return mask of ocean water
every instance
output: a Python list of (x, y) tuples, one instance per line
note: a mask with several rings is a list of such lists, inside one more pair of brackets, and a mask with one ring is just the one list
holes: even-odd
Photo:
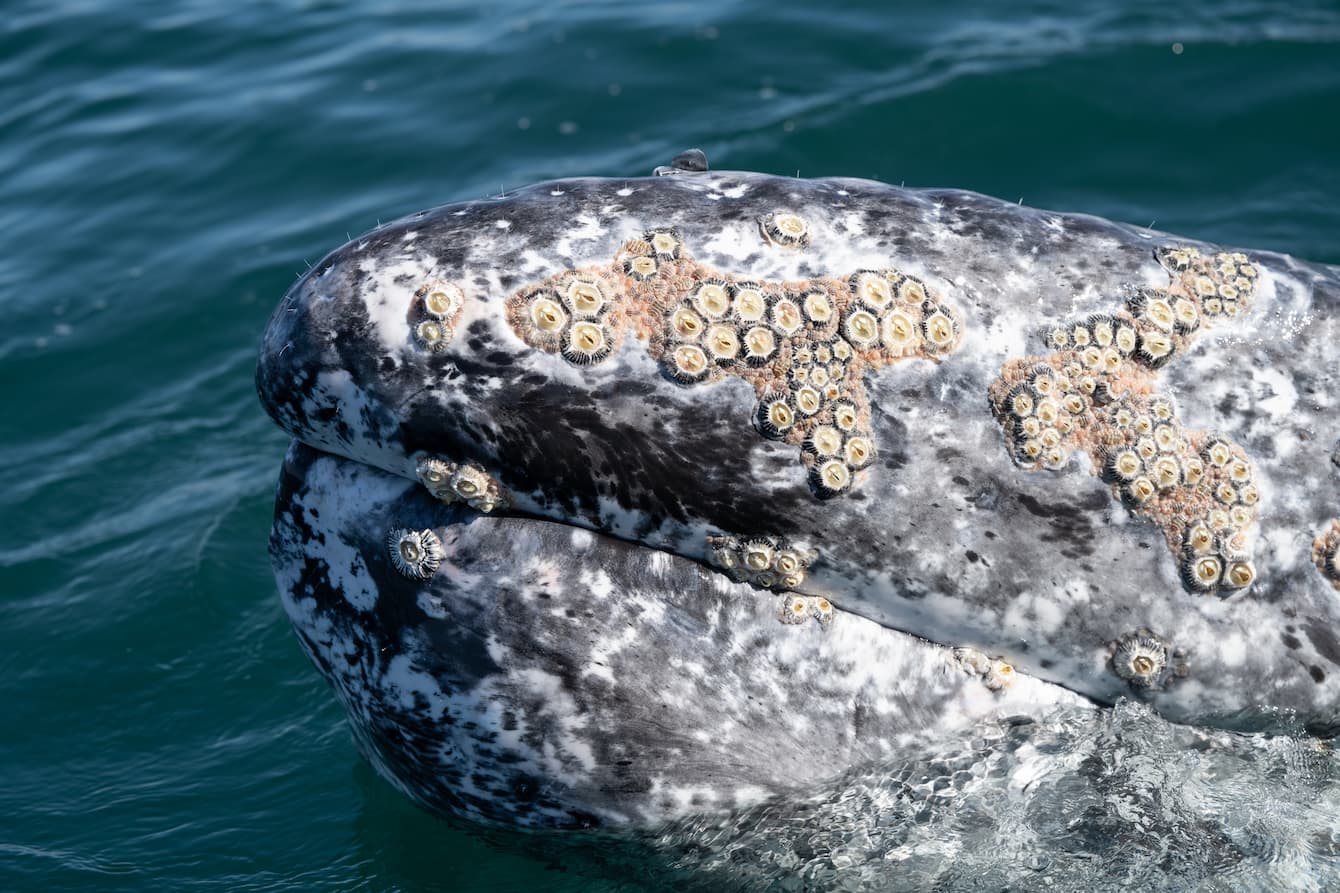
[(962, 889), (1323, 889), (1340, 886), (1340, 757), (1306, 735), (1225, 735), (1166, 724), (1140, 707), (983, 729), (969, 741), (934, 742), (899, 766), (865, 767), (806, 802), (695, 821), (625, 839), (508, 834), (435, 819), (415, 810), (359, 760), (335, 700), (300, 651), (279, 606), (265, 552), (274, 480), (286, 441), (262, 413), (251, 387), (257, 337), (294, 275), (351, 235), (420, 208), (566, 175), (642, 176), (687, 146), (703, 147), (714, 166), (805, 176), (851, 175), (916, 186), (963, 187), (1049, 209), (1092, 213), (1190, 236), (1340, 263), (1340, 8), (1328, 3), (1041, 2), (834, 3), (700, 2), (405, 3), (10, 0), (0, 18), (0, 402), (0, 890), (321, 890)]

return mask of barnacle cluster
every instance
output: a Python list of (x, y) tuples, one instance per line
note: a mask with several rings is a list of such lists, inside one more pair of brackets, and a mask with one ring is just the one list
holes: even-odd
[(793, 625), (801, 624), (812, 618), (824, 627), (830, 625), (835, 615), (835, 610), (830, 601), (822, 596), (809, 596), (793, 594), (786, 596), (779, 601), (778, 616), (782, 623)]
[(441, 541), (431, 529), (415, 530), (396, 528), (389, 532), (386, 540), (388, 552), (393, 564), (398, 571), (411, 579), (426, 580), (430, 578), (439, 566), (443, 556)]
[(1188, 675), (1190, 666), (1184, 661), (1185, 655), (1181, 650), (1172, 649), (1157, 635), (1149, 629), (1141, 629), (1123, 636), (1108, 645), (1108, 663), (1113, 672), (1136, 690), (1159, 690), (1170, 682)]
[(1316, 565), (1323, 575), (1336, 589), (1340, 591), (1340, 520), (1332, 520), (1328, 527), (1314, 542), (1312, 550), (1312, 557)]
[(565, 360), (576, 367), (600, 363), (612, 354), (619, 344), (625, 327), (622, 289), (608, 270), (565, 271), (550, 277), (538, 285), (523, 288), (508, 299), (506, 309), (509, 323), (526, 343), (541, 350), (560, 353)]
[(953, 658), (960, 668), (971, 675), (979, 677), (987, 688), (992, 691), (1000, 691), (1010, 686), (1016, 680), (1015, 672), (1012, 665), (1000, 659), (992, 659), (979, 650), (967, 647), (960, 647), (953, 650)]
[(464, 304), (464, 292), (458, 284), (435, 278), (424, 283), (416, 290), (411, 310), (411, 326), (414, 340), (422, 349), (432, 352), (442, 351), (450, 341)]
[(809, 566), (816, 557), (814, 552), (792, 543), (781, 537), (765, 536), (742, 537), (726, 536), (708, 536), (707, 541), (709, 562), (723, 571), (736, 582), (747, 582), (759, 587), (778, 591), (795, 590), (803, 583)]
[(1157, 390), (1156, 370), (1185, 350), (1200, 328), (1240, 313), (1250, 300), (1258, 272), (1241, 253), (1204, 256), (1192, 248), (1171, 248), (1155, 253), (1173, 280), (1167, 289), (1136, 289), (1116, 312), (1095, 314), (1048, 331), (1046, 339), (1052, 354), (1008, 361), (988, 394), (1014, 460), (1025, 468), (1063, 469), (1077, 449), (1087, 453), (1092, 465), (1133, 513), (1158, 523), (1178, 561), (1185, 587), (1197, 593), (1246, 589), (1257, 577), (1247, 540), (1257, 517), (1260, 495), (1253, 466), (1241, 447), (1220, 436), (1183, 426), (1172, 400)]
[[(525, 342), (581, 365), (601, 362), (618, 345), (626, 327), (646, 339), (665, 376), (686, 387), (735, 375), (751, 383), (758, 397), (753, 420), (763, 436), (798, 447), (813, 493), (826, 499), (851, 488), (857, 472), (875, 462), (876, 449), (870, 426), (870, 409), (862, 378), (864, 372), (908, 357), (938, 359), (958, 346), (961, 334), (957, 313), (924, 281), (893, 269), (863, 270), (845, 277), (771, 283), (723, 273), (691, 259), (679, 231), (660, 227), (622, 245), (610, 268), (563, 272), (516, 292), (508, 301), (508, 321)], [(808, 227), (798, 215), (779, 211), (759, 223), (764, 236), (777, 246), (802, 247), (808, 243)]]
[(419, 459), (416, 465), (416, 473), (419, 480), (434, 497), (445, 503), (464, 502), (474, 509), (486, 513), (505, 503), (504, 493), (498, 482), (481, 467), (472, 463), (455, 463), (439, 457), (428, 456)]

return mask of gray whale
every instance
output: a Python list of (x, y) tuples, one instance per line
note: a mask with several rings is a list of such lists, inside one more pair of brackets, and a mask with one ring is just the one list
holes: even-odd
[[(1137, 696), (1171, 719), (1238, 727), (1283, 710), (1326, 732), (1340, 719), (1340, 639), (1336, 639), (1340, 481), (1331, 457), (1340, 436), (1340, 273), (1269, 252), (1231, 251), (1087, 217), (1043, 212), (959, 191), (906, 190), (857, 179), (807, 180), (696, 170), (639, 180), (579, 179), (540, 184), (499, 199), (451, 205), (385, 225), (331, 253), (289, 290), (264, 335), (256, 379), (264, 407), (297, 441), (280, 488), (272, 550), (289, 612), (308, 650), (344, 698), (365, 751), (396, 782), (435, 809), (503, 822), (639, 821), (785, 792), (796, 780), (785, 754), (839, 741), (833, 771), (985, 717)], [(679, 704), (659, 726), (646, 712), (655, 683), (682, 684), (688, 671), (721, 681), (718, 701)], [(749, 757), (705, 766), (653, 739), (684, 740), (732, 726), (714, 745)], [(545, 592), (590, 618), (578, 633), (538, 607)], [(435, 610), (506, 657), (448, 642)], [(619, 746), (658, 754), (619, 782)], [(825, 675), (835, 687), (812, 697), (782, 682)], [(625, 630), (618, 672), (601, 662), (616, 628)], [(573, 712), (522, 719), (525, 705), (562, 702)], [(508, 784), (550, 799), (517, 812)], [(745, 725), (731, 711), (752, 697), (769, 707)], [(904, 693), (878, 710), (863, 706), (881, 688)], [(850, 655), (881, 653), (891, 675)], [(472, 759), (491, 765), (477, 782), (462, 770)], [(459, 704), (449, 732), (438, 697)]]

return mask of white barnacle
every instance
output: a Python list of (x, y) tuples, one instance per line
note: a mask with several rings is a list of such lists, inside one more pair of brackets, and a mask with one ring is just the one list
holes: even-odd
[(803, 386), (794, 392), (794, 404), (796, 409), (801, 415), (808, 417), (816, 414), (822, 405), (823, 398), (820, 392), (815, 387)]
[(1216, 555), (1194, 555), (1187, 558), (1182, 564), (1182, 578), (1187, 587), (1193, 591), (1208, 592), (1217, 588), (1223, 569), (1223, 562)]
[(785, 576), (803, 572), (806, 566), (806, 559), (794, 548), (783, 548), (778, 550), (773, 562), (773, 568), (780, 574)]
[(464, 292), (458, 285), (439, 279), (434, 279), (420, 288), (417, 293), (422, 297), (424, 311), (434, 318), (449, 320), (459, 312), (464, 303)]
[(782, 599), (780, 605), (779, 618), (783, 623), (795, 625), (803, 623), (810, 618), (810, 604), (807, 597), (800, 595), (792, 595)]
[(528, 315), (532, 324), (542, 335), (555, 336), (563, 330), (568, 320), (568, 315), (559, 302), (543, 293), (532, 298), (528, 305)]
[(847, 438), (843, 445), (842, 454), (848, 466), (857, 470), (867, 467), (874, 461), (875, 451), (873, 443), (867, 436), (857, 435)]
[(1041, 457), (1041, 461), (1044, 467), (1050, 470), (1059, 470), (1063, 468), (1069, 460), (1071, 452), (1059, 444), (1047, 446), (1044, 450)]
[(1140, 475), (1125, 485), (1124, 489), (1127, 496), (1132, 502), (1138, 505), (1148, 502), (1157, 492), (1157, 488), (1154, 483), (1148, 476)]
[(808, 226), (803, 218), (794, 213), (783, 211), (776, 211), (760, 219), (760, 228), (765, 239), (776, 246), (787, 248), (803, 248), (809, 244), (810, 238)]
[(643, 255), (633, 255), (625, 259), (623, 264), (625, 273), (634, 279), (640, 281), (647, 281), (656, 275), (659, 269), (659, 265), (654, 257)]
[(829, 373), (826, 367), (820, 366), (812, 369), (809, 376), (809, 382), (817, 388), (824, 388), (830, 381)]
[(450, 480), (456, 469), (454, 464), (444, 460), (432, 457), (423, 457), (416, 464), (416, 475), (425, 488), (436, 498), (449, 502), (454, 501), (457, 495), (450, 489)]
[(1115, 644), (1111, 659), (1111, 665), (1115, 674), (1137, 688), (1150, 688), (1156, 686), (1168, 662), (1168, 652), (1166, 646), (1152, 635), (1126, 635)]
[(801, 300), (804, 315), (814, 326), (821, 327), (826, 325), (833, 319), (835, 308), (832, 300), (825, 292), (816, 290), (806, 293)]
[(833, 405), (832, 410), (834, 424), (841, 430), (845, 432), (851, 432), (856, 428), (859, 420), (859, 414), (856, 405), (848, 401), (839, 401)]
[(1159, 368), (1174, 352), (1174, 343), (1171, 336), (1167, 333), (1162, 331), (1147, 331), (1140, 333), (1138, 345), (1135, 355), (1137, 360), (1151, 368)]
[(1197, 556), (1209, 554), (1213, 550), (1215, 543), (1215, 538), (1211, 529), (1204, 522), (1195, 522), (1188, 527), (1183, 536), (1183, 547), (1185, 552), (1190, 555)]
[(1088, 319), (1088, 327), (1092, 335), (1093, 343), (1103, 349), (1112, 345), (1115, 337), (1115, 324), (1113, 318), (1105, 314), (1095, 314)]
[(1036, 402), (1035, 413), (1038, 419), (1045, 425), (1053, 425), (1056, 421), (1060, 414), (1060, 406), (1054, 399), (1044, 399)]
[(672, 229), (658, 229), (648, 232), (644, 237), (644, 241), (648, 243), (658, 258), (669, 260), (677, 259), (680, 255), (683, 243), (679, 233)]
[(1205, 471), (1203, 461), (1196, 456), (1186, 457), (1183, 461), (1184, 481), (1187, 486), (1194, 487), (1198, 485), (1204, 477)]
[(672, 379), (681, 384), (694, 384), (706, 378), (710, 370), (710, 364), (706, 352), (696, 344), (679, 344), (667, 357), (666, 370)]
[(851, 471), (841, 459), (830, 459), (817, 463), (814, 467), (811, 474), (811, 480), (819, 495), (826, 497), (836, 496), (844, 492), (850, 487), (852, 480)]
[(775, 546), (768, 540), (759, 538), (746, 541), (741, 548), (742, 564), (749, 570), (757, 573), (766, 570), (772, 566), (776, 553)]
[(839, 338), (835, 340), (831, 347), (835, 362), (844, 363), (851, 359), (852, 355), (852, 349), (850, 344), (844, 339)]
[(1251, 466), (1246, 460), (1239, 458), (1235, 458), (1228, 463), (1228, 469), (1230, 480), (1237, 484), (1245, 484), (1250, 482), (1253, 476)]
[(933, 352), (945, 352), (952, 348), (957, 338), (959, 329), (957, 321), (947, 308), (943, 306), (939, 306), (922, 319), (922, 333), (928, 348)]
[(576, 318), (597, 318), (607, 308), (608, 300), (598, 280), (591, 276), (578, 274), (571, 277), (561, 292), (563, 302)]
[(706, 349), (717, 363), (727, 363), (734, 360), (740, 354), (740, 344), (738, 336), (734, 328), (728, 325), (716, 324), (709, 328), (703, 343)]
[(585, 366), (601, 362), (612, 352), (612, 346), (603, 327), (598, 323), (590, 321), (577, 321), (563, 332), (560, 348), (563, 358), (572, 365)]
[(1048, 333), (1047, 340), (1053, 348), (1060, 350), (1068, 347), (1071, 341), (1070, 334), (1067, 329), (1058, 327), (1053, 329)]
[(928, 294), (924, 283), (916, 277), (899, 274), (899, 281), (895, 283), (895, 289), (900, 300), (908, 304), (922, 305), (927, 299)]
[(819, 623), (821, 627), (826, 627), (830, 625), (835, 615), (835, 611), (832, 604), (828, 599), (818, 596), (808, 598), (811, 617), (812, 615)]
[(1138, 345), (1137, 331), (1131, 326), (1120, 322), (1116, 328), (1114, 338), (1114, 345), (1123, 356), (1128, 356), (1134, 352)]
[(1237, 590), (1247, 588), (1256, 580), (1256, 573), (1254, 563), (1248, 558), (1238, 558), (1226, 562), (1221, 580), (1221, 586), (1226, 589)]
[(860, 303), (878, 313), (887, 307), (894, 299), (893, 284), (887, 276), (877, 272), (866, 270), (854, 274), (849, 281), (849, 286), (852, 293)]
[(771, 360), (776, 354), (778, 349), (776, 337), (771, 330), (762, 326), (753, 326), (746, 331), (744, 339), (744, 357), (747, 363), (752, 366), (761, 365)]
[(450, 486), (453, 492), (462, 499), (471, 500), (479, 498), (487, 492), (490, 480), (486, 472), (478, 466), (470, 464), (462, 464), (455, 470), (450, 480)]
[(1146, 436), (1138, 439), (1135, 444), (1135, 451), (1145, 460), (1151, 460), (1158, 452), (1158, 447), (1153, 437)]
[(1161, 490), (1167, 490), (1179, 485), (1182, 479), (1182, 470), (1181, 465), (1175, 456), (1164, 454), (1156, 458), (1152, 464), (1150, 472), (1157, 487)]
[(778, 332), (786, 336), (791, 336), (800, 329), (804, 318), (800, 307), (792, 298), (781, 298), (772, 305), (770, 313), (771, 323)]
[(1176, 331), (1185, 334), (1195, 331), (1200, 326), (1200, 312), (1195, 302), (1183, 297), (1178, 297), (1172, 303), (1172, 308)]
[(725, 283), (718, 279), (708, 279), (699, 284), (693, 295), (692, 300), (695, 307), (707, 319), (716, 320), (724, 318), (731, 310), (731, 297)]
[(1166, 452), (1175, 450), (1180, 442), (1180, 435), (1178, 429), (1172, 424), (1163, 424), (1156, 427), (1153, 433), (1153, 439), (1159, 450)]
[(443, 556), (440, 540), (431, 529), (415, 530), (397, 528), (390, 531), (387, 538), (387, 549), (393, 564), (400, 573), (412, 579), (423, 580), (429, 579), (438, 568)]
[(819, 457), (825, 457), (836, 456), (842, 448), (844, 440), (842, 433), (835, 426), (825, 425), (817, 425), (810, 432), (806, 438), (803, 446), (805, 450)]
[(759, 429), (764, 436), (773, 439), (780, 439), (795, 426), (795, 414), (785, 395), (779, 392), (772, 392), (761, 397), (756, 417)]
[(885, 314), (880, 321), (880, 336), (886, 349), (895, 354), (901, 354), (918, 346), (920, 333), (916, 324), (907, 311), (896, 309)]
[(732, 288), (731, 306), (733, 315), (740, 323), (756, 323), (763, 320), (767, 312), (768, 302), (757, 283), (749, 282), (736, 283)]
[(1217, 501), (1225, 505), (1232, 505), (1237, 502), (1237, 491), (1230, 482), (1221, 482), (1214, 488), (1214, 496)]
[(670, 319), (671, 329), (678, 340), (694, 343), (704, 331), (706, 326), (703, 319), (693, 310), (687, 307), (680, 307), (673, 312)]
[(858, 310), (848, 314), (843, 324), (843, 333), (850, 343), (863, 350), (873, 347), (878, 343), (880, 336), (880, 330), (877, 318), (867, 310)]
[(415, 328), (415, 336), (418, 344), (423, 348), (432, 352), (438, 352), (444, 349), (447, 343), (447, 333), (442, 323), (434, 319), (421, 321)]
[(1203, 457), (1212, 467), (1221, 468), (1229, 464), (1234, 457), (1230, 444), (1220, 438), (1212, 438), (1206, 442), (1202, 452)]
[(1114, 454), (1108, 464), (1110, 471), (1117, 480), (1127, 482), (1134, 480), (1143, 470), (1143, 461), (1138, 453), (1130, 449), (1124, 449)]

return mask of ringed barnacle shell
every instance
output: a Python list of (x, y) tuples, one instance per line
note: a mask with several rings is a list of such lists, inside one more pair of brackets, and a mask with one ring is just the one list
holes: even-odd
[(760, 229), (766, 241), (783, 248), (803, 248), (810, 244), (810, 235), (808, 226), (804, 219), (795, 213), (778, 210), (760, 219)]
[(817, 463), (811, 471), (810, 478), (813, 489), (822, 498), (827, 498), (839, 495), (851, 487), (852, 479), (852, 472), (842, 459), (828, 459)]
[(983, 679), (984, 684), (990, 691), (1001, 691), (1011, 686), (1016, 678), (1013, 666), (1005, 661), (997, 659), (991, 662), (988, 670)]
[(713, 320), (723, 319), (730, 313), (732, 305), (732, 298), (724, 280), (714, 278), (702, 281), (693, 294), (692, 300), (695, 307), (704, 317)]
[(1147, 631), (1125, 635), (1111, 646), (1110, 666), (1114, 673), (1136, 689), (1148, 689), (1157, 687), (1168, 664), (1169, 653), (1167, 647), (1157, 638)]
[(416, 474), (419, 480), (434, 497), (447, 502), (455, 501), (457, 495), (451, 488), (451, 480), (456, 468), (454, 464), (434, 457), (426, 457), (419, 460), (416, 464)]
[(646, 281), (654, 277), (659, 269), (659, 265), (654, 257), (643, 255), (634, 255), (626, 258), (623, 262), (624, 272), (635, 280), (640, 281)]
[(449, 332), (440, 320), (429, 319), (418, 323), (414, 330), (416, 342), (424, 349), (434, 353), (444, 350), (448, 342)]
[(747, 281), (736, 283), (731, 289), (731, 313), (736, 320), (742, 323), (757, 323), (762, 321), (766, 314), (768, 306), (768, 300), (758, 283)]
[(393, 564), (400, 573), (412, 579), (421, 580), (429, 579), (439, 566), (443, 556), (440, 540), (431, 529), (415, 530), (397, 528), (390, 531), (387, 538), (388, 551)]
[(599, 280), (592, 276), (578, 274), (571, 277), (563, 288), (561, 294), (564, 305), (578, 318), (593, 319), (601, 315), (607, 308), (609, 301)]
[(880, 337), (886, 349), (897, 356), (914, 349), (919, 345), (920, 339), (919, 328), (909, 313), (900, 309), (895, 309), (886, 313), (880, 320)]
[(775, 357), (778, 351), (777, 339), (772, 330), (763, 326), (754, 326), (745, 331), (743, 347), (745, 362), (752, 366), (757, 366), (765, 364)]
[(835, 615), (835, 611), (833, 606), (829, 600), (820, 596), (813, 596), (808, 599), (811, 615), (818, 621), (821, 626), (826, 627), (830, 625)]
[(611, 341), (604, 328), (600, 323), (587, 320), (575, 322), (563, 332), (560, 344), (560, 351), (566, 361), (577, 366), (593, 365), (606, 359), (612, 351)]
[(530, 300), (527, 309), (527, 315), (533, 327), (540, 336), (556, 340), (566, 325), (568, 320), (567, 313), (559, 302), (552, 297), (545, 293), (540, 293)]
[(810, 616), (811, 609), (809, 599), (800, 595), (792, 595), (782, 599), (780, 604), (779, 619), (785, 624), (797, 625), (805, 622)]
[(709, 358), (705, 351), (696, 344), (679, 344), (665, 358), (664, 367), (670, 378), (680, 384), (688, 385), (703, 381), (711, 370)]
[(424, 311), (430, 316), (442, 320), (450, 321), (460, 312), (464, 302), (464, 292), (458, 285), (439, 279), (434, 279), (423, 285), (416, 293), (421, 299)]
[(642, 239), (650, 245), (657, 258), (664, 260), (673, 260), (679, 257), (683, 245), (683, 241), (677, 230), (672, 229), (658, 229), (647, 232)]
[(885, 309), (894, 300), (894, 289), (893, 284), (886, 275), (870, 270), (856, 272), (849, 280), (849, 287), (858, 302), (877, 313)]
[(796, 419), (795, 412), (782, 392), (770, 392), (761, 398), (756, 416), (756, 420), (761, 434), (771, 439), (780, 439), (795, 426)]

